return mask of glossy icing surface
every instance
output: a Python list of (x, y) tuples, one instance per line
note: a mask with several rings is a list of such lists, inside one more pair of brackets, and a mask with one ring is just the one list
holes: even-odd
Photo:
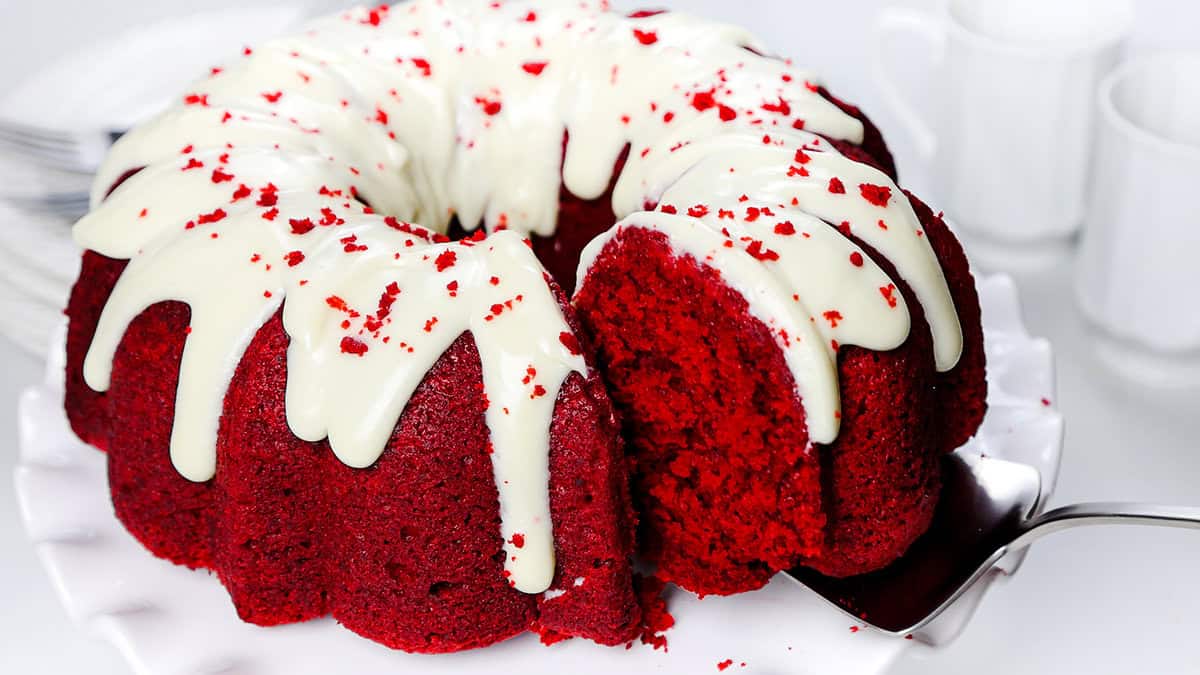
[[(714, 263), (766, 324), (779, 331), (816, 443), (836, 437), (838, 396), (832, 340), (886, 350), (904, 341), (909, 315), (892, 281), (825, 222), (842, 224), (888, 257), (922, 302), (933, 330), (939, 369), (952, 367), (961, 349), (961, 334), (944, 278), (905, 198), (883, 173), (840, 156), (820, 136), (860, 142), (863, 126), (821, 96), (809, 75), (775, 58), (743, 29), (676, 14), (620, 16), (598, 2), (508, 2), (419, 0), (393, 7), (361, 8), (315, 22), (307, 32), (260, 46), (190, 88), (174, 107), (121, 139), (97, 176), (91, 213), (75, 227), (76, 240), (86, 248), (131, 262), (106, 307), (84, 368), (88, 383), (98, 391), (108, 388), (112, 357), (130, 320), (155, 301), (180, 300), (191, 306), (192, 322), (183, 357), (171, 451), (176, 468), (192, 481), (212, 477), (221, 404), (237, 364), (254, 333), (281, 305), (290, 341), (288, 422), (301, 439), (329, 438), (334, 453), (350, 466), (368, 466), (376, 459), (414, 388), (450, 342), (469, 329), (480, 347), (510, 580), (523, 592), (547, 589), (555, 569), (547, 490), (548, 429), (558, 389), (570, 372), (587, 372), (562, 314), (521, 234), (554, 232), (560, 186), (585, 199), (602, 194), (626, 145), (630, 157), (617, 182), (612, 209), (625, 223), (662, 229), (679, 249)], [(449, 244), (437, 236), (455, 217), (470, 230), (484, 224), (492, 236)], [(127, 170), (145, 167), (105, 200), (105, 193)], [(512, 534), (525, 537), (518, 553)]]

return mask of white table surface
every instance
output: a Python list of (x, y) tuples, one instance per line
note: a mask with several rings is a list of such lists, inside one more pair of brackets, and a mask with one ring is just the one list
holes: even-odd
[[(904, 675), (952, 673), (1200, 673), (1200, 653), (1195, 636), (1200, 626), (1200, 584), (1194, 580), (1200, 565), (1200, 534), (1182, 530), (1098, 528), (1061, 534), (1035, 545), (1021, 573), (989, 594), (965, 634), (945, 649), (913, 648), (894, 671)], [(1200, 391), (1155, 391), (1116, 379), (1095, 360), (1070, 292), (1071, 260), (1067, 257), (1036, 268), (1014, 270), (1031, 333), (1051, 338), (1058, 358), (1059, 394), (1056, 402), (1067, 418), (1067, 438), (1059, 489), (1053, 505), (1082, 500), (1138, 500), (1200, 504)], [(114, 649), (68, 622), (20, 524), (10, 477), (16, 460), (15, 403), (20, 390), (41, 378), (41, 364), (0, 340), (0, 412), (0, 451), (0, 673), (90, 673), (98, 675), (130, 672)], [(919, 188), (925, 183), (908, 144), (880, 104), (867, 76), (865, 33), (848, 27), (865, 24), (883, 0), (811, 1), (807, 20), (770, 20), (781, 4), (751, 0), (732, 3), (715, 0), (700, 2), (652, 2), (648, 5), (673, 5), (750, 24), (772, 44), (823, 73), (835, 91), (862, 104), (889, 134), (907, 185)], [(6, 0), (0, 4), (0, 88), (13, 84), (33, 64), (54, 55), (38, 36), (61, 30), (80, 40), (119, 28), (124, 21), (105, 9), (140, 5), (146, 18), (169, 15), (185, 0), (61, 1), (52, 3)], [(1141, 0), (1132, 49), (1199, 47), (1200, 4), (1178, 0)], [(236, 0), (210, 0), (209, 5), (234, 5)]]

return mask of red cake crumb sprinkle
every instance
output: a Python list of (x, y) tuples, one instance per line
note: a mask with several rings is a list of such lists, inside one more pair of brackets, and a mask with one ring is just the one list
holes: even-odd
[(582, 355), (582, 350), (579, 341), (573, 334), (566, 332), (561, 332), (559, 336), (559, 340), (572, 355)]
[(261, 217), (266, 220), (272, 221), (278, 216), (279, 212), (278, 208), (271, 208), (263, 213)]
[(652, 45), (658, 41), (658, 37), (656, 31), (645, 31), (638, 29), (633, 29), (633, 34), (638, 41), (643, 45)]
[(760, 216), (764, 211), (764, 210), (757, 207), (748, 207), (746, 213), (745, 220), (748, 222), (755, 222)]
[(278, 188), (271, 183), (268, 183), (268, 185), (260, 189), (260, 197), (256, 203), (256, 205), (264, 207), (271, 207), (276, 205), (278, 200), (277, 194)]
[(199, 224), (209, 224), (221, 221), (228, 215), (223, 209), (219, 208), (208, 214), (202, 214), (198, 217), (197, 222)]
[(303, 235), (311, 231), (316, 227), (310, 218), (305, 218), (301, 219), (289, 219), (289, 223), (294, 234)]
[(1043, 397), (1042, 399), (1041, 397), (1041, 402), (1043, 406), (1047, 407), (1051, 406), (1051, 400), (1048, 398)]
[(830, 310), (823, 313), (824, 318), (829, 322), (832, 328), (836, 328), (839, 321), (843, 320), (843, 316), (837, 310)]
[(148, 214), (148, 210), (147, 208), (143, 208), (139, 213), (139, 218), (145, 218)]
[(789, 221), (781, 221), (775, 225), (774, 230), (776, 234), (787, 236), (794, 235), (796, 231), (793, 224)]
[(327, 207), (323, 207), (320, 209), (322, 216), (319, 224), (323, 226), (340, 225), (344, 224), (344, 220), (339, 218), (333, 210)]
[(527, 62), (522, 65), (522, 68), (525, 72), (535, 76), (540, 76), (546, 67), (548, 62), (542, 61), (540, 62)]
[(387, 113), (381, 107), (377, 106), (376, 108), (374, 120), (382, 125), (387, 125), (389, 121), (389, 117)]
[(446, 286), (447, 290), (450, 297), (457, 297), (457, 293), (459, 286), (458, 280), (450, 281)]
[(204, 164), (200, 161), (193, 157), (188, 160), (188, 162), (182, 169), (182, 171), (186, 171), (199, 168), (203, 168)]
[(182, 149), (180, 154), (185, 154), (183, 155), (189, 154), (194, 151), (194, 147), (192, 144), (188, 144)]
[(706, 205), (698, 204), (688, 208), (688, 215), (695, 218), (701, 218), (708, 214), (709, 210)]
[(234, 177), (233, 175), (225, 172), (219, 167), (214, 169), (211, 178), (212, 182), (215, 184), (232, 181)]
[(860, 628), (856, 625), (849, 627), (850, 632), (855, 633), (859, 632)]
[(510, 542), (514, 547), (519, 548), (523, 548), (525, 541), (525, 536), (521, 533), (514, 533), (511, 538)]
[(294, 267), (304, 261), (305, 257), (302, 251), (294, 250), (285, 254), (284, 258), (289, 267)]
[(351, 311), (345, 300), (335, 295), (331, 295), (326, 298), (326, 303), (329, 307), (338, 311), (350, 313)]
[(780, 97), (776, 103), (769, 102), (765, 103), (761, 106), (763, 110), (780, 114), (786, 116), (790, 115), (791, 109), (789, 102)]
[(746, 250), (754, 258), (765, 261), (769, 260), (774, 261), (779, 259), (778, 253), (770, 249), (765, 248), (763, 244), (760, 240), (755, 240), (750, 243)]
[(828, 187), (828, 192), (835, 194), (845, 194), (846, 190), (844, 185), (840, 179), (836, 177), (832, 177), (829, 182)]
[(387, 13), (390, 8), (387, 4), (370, 9), (367, 17), (359, 22), (365, 25), (379, 26), (383, 18)]
[(248, 197), (252, 194), (252, 190), (244, 184), (240, 184), (233, 194), (232, 197), (232, 201), (235, 202), (239, 201)]
[(850, 263), (856, 267), (862, 267), (864, 264), (864, 259), (861, 253), (856, 251), (851, 253), (849, 257)]
[(728, 122), (737, 118), (737, 112), (732, 108), (723, 104), (719, 104), (718, 109), (720, 120)]
[(489, 116), (494, 116), (500, 113), (502, 109), (502, 105), (501, 101), (489, 99), (485, 97), (476, 97), (475, 100), (478, 105), (480, 105), (484, 113)]
[(891, 197), (891, 189), (886, 186), (882, 186), (864, 183), (859, 185), (860, 193), (864, 199), (876, 206), (882, 207), (886, 207)]
[(657, 9), (652, 10), (638, 10), (628, 14), (628, 18), (635, 19), (647, 18), (663, 14), (667, 10)]
[(669, 204), (665, 204), (660, 207), (660, 209), (663, 213), (672, 214), (678, 214), (677, 208), (673, 205)]
[(431, 333), (433, 328), (435, 327), (438, 322), (438, 318), (435, 316), (427, 320), (424, 325), (424, 332)]
[(733, 659), (726, 659), (723, 661), (721, 661), (716, 664), (718, 671), (724, 671), (728, 668), (733, 664)]
[(355, 355), (360, 357), (368, 351), (368, 346), (364, 343), (350, 336), (344, 336), (340, 343), (340, 349), (342, 353)]
[(696, 92), (692, 97), (692, 107), (701, 112), (717, 106), (714, 95), (716, 90), (707, 90), (709, 91)]
[(209, 105), (208, 98), (208, 94), (197, 94), (193, 93), (191, 94), (187, 94), (184, 98), (185, 105), (196, 105), (206, 107)]
[(556, 632), (547, 628), (534, 626), (539, 635), (539, 640), (543, 645), (548, 646), (570, 639), (570, 635)]
[(894, 283), (889, 283), (888, 285), (879, 288), (880, 292), (888, 303), (891, 308), (897, 308), (897, 301), (895, 294), (896, 287)]
[(661, 648), (667, 652), (667, 639), (663, 634), (675, 624), (675, 619), (669, 612), (663, 594), (667, 584), (655, 575), (645, 576), (634, 574), (634, 584), (638, 602), (642, 609), (642, 617), (640, 641), (644, 644), (649, 644), (655, 649)]
[(431, 65), (427, 59), (421, 58), (412, 58), (411, 60), (414, 66), (415, 66), (422, 71), (422, 76), (427, 78), (431, 77), (432, 71)]
[(438, 272), (442, 272), (456, 264), (456, 253), (452, 250), (445, 250), (435, 258), (435, 265)]
[(343, 244), (343, 249), (345, 253), (352, 253), (364, 251), (368, 249), (367, 245), (357, 244), (357, 235), (349, 235), (351, 236), (341, 238), (339, 241)]
[(283, 95), (282, 91), (277, 91), (273, 92), (264, 92), (260, 95), (268, 102), (273, 104), (278, 102)]
[(490, 285), (497, 286), (500, 282), (500, 278), (496, 276), (492, 276), (489, 280)]
[(534, 11), (529, 11), (524, 18), (524, 22), (531, 23), (536, 22), (538, 17), (537, 13)]
[(793, 161), (799, 164), (806, 164), (811, 161), (811, 156), (807, 154), (801, 149), (797, 149)]

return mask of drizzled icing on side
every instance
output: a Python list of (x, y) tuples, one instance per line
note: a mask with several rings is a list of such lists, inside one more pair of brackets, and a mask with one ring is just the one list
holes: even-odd
[[(500, 498), (501, 533), (510, 549), (506, 567), (516, 588), (532, 593), (547, 589), (554, 575), (554, 554), (548, 495), (549, 425), (561, 385), (571, 372), (586, 374), (586, 366), (539, 263), (520, 234), (506, 231), (452, 243), (420, 227), (365, 212), (324, 165), (271, 160), (244, 162), (231, 154), (191, 153), (169, 165), (156, 165), (136, 176), (77, 227), (77, 236), (88, 248), (101, 248), (110, 222), (154, 221), (160, 230), (139, 243), (105, 308), (83, 368), (86, 380), (96, 390), (108, 389), (113, 357), (128, 324), (150, 305), (167, 299), (187, 302), (192, 313), (181, 364), (170, 450), (173, 464), (188, 480), (205, 481), (216, 473), (215, 449), (222, 404), (234, 370), (258, 328), (282, 306), (284, 327), (290, 337), (286, 407), (288, 424), (299, 438), (315, 442), (327, 437), (336, 457), (352, 467), (368, 467), (378, 459), (405, 405), (430, 368), (457, 337), (469, 330), (477, 343), (481, 361), (493, 466)], [(189, 194), (210, 194), (201, 212), (186, 211), (189, 200), (165, 200), (147, 208), (148, 185), (163, 186), (178, 181)], [(195, 170), (202, 180), (179, 178)], [(185, 170), (194, 161), (205, 166)]]
[[(601, 196), (625, 147), (631, 148), (614, 193), (613, 213), (631, 223), (663, 230), (680, 250), (713, 263), (779, 336), (806, 407), (812, 440), (828, 443), (837, 433), (837, 386), (831, 341), (887, 350), (907, 336), (909, 315), (893, 283), (866, 257), (853, 269), (841, 269), (859, 250), (822, 221), (841, 223), (890, 259), (923, 305), (933, 331), (939, 369), (952, 367), (962, 346), (957, 319), (939, 267), (906, 200), (884, 174), (840, 156), (820, 136), (860, 142), (863, 125), (819, 95), (811, 77), (784, 61), (757, 55), (766, 49), (742, 29), (675, 13), (622, 17), (599, 2), (552, 1), (420, 0), (390, 8), (358, 9), (316, 22), (307, 32), (256, 48), (192, 86), (173, 108), (121, 139), (96, 177), (92, 211), (74, 229), (81, 246), (130, 262), (107, 305), (85, 364), (85, 379), (98, 391), (108, 387), (113, 355), (129, 322), (155, 301), (180, 300), (191, 306), (192, 321), (182, 360), (171, 451), (176, 468), (193, 481), (212, 477), (221, 404), (238, 362), (257, 329), (281, 306), (289, 336), (287, 410), (290, 427), (304, 440), (328, 438), (336, 455), (352, 467), (374, 463), (414, 388), (458, 334), (470, 330), (481, 353), (508, 571), (516, 588), (532, 593), (547, 589), (555, 569), (547, 489), (548, 430), (558, 389), (570, 372), (586, 372), (568, 327), (521, 235), (553, 232), (561, 185), (583, 199)], [(493, 236), (451, 244), (438, 236), (455, 217), (470, 230), (483, 223)], [(104, 193), (125, 171), (146, 166), (105, 200)], [(428, 230), (370, 213), (355, 197), (396, 218), (421, 222)]]

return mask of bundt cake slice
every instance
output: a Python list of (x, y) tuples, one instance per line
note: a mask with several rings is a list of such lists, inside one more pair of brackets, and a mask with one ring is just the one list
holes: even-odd
[(654, 210), (630, 215), (585, 250), (575, 302), (598, 348), (600, 364), (627, 427), (643, 552), (667, 579), (699, 593), (730, 593), (757, 588), (776, 572), (803, 564), (838, 577), (878, 570), (898, 558), (929, 525), (940, 488), (940, 456), (970, 438), (982, 418), (985, 386), (977, 296), (962, 250), (939, 217), (897, 187), (862, 148), (793, 132), (740, 143), (712, 143), (696, 166), (665, 190)]

